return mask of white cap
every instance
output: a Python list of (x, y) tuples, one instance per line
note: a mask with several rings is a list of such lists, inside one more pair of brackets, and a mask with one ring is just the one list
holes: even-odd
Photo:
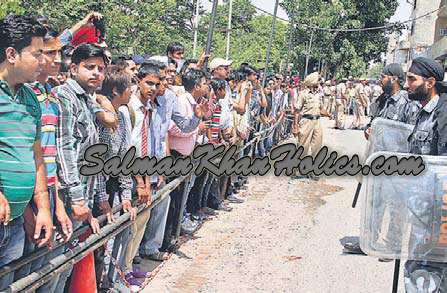
[(148, 60), (152, 60), (160, 62), (164, 64), (164, 65), (168, 65), (168, 57), (166, 56), (153, 56), (148, 59)]
[(233, 62), (233, 60), (226, 60), (222, 58), (215, 58), (210, 62), (209, 67), (211, 71), (212, 71), (221, 66), (231, 66)]

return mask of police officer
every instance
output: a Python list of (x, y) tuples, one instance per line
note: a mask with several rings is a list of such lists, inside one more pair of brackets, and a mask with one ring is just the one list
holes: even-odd
[(408, 97), (408, 93), (403, 88), (405, 81), (405, 74), (400, 64), (394, 63), (388, 65), (383, 69), (380, 80), (383, 92), (373, 104), (371, 112), (371, 122), (365, 127), (365, 137), (368, 139), (370, 132), (371, 123), (374, 119), (379, 117), (412, 125), (416, 124), (416, 118), (420, 108), (419, 102), (411, 101)]
[(326, 110), (327, 115), (330, 116), (331, 110), (330, 103), (332, 102), (331, 99), (331, 90), (330, 88), (331, 82), (326, 80), (325, 85), (322, 90), (324, 97), (323, 101), (324, 99), (323, 108), (325, 112)]
[[(408, 140), (411, 153), (425, 155), (445, 155), (447, 148), (445, 142), (447, 140), (445, 130), (447, 125), (446, 112), (447, 87), (444, 81), (444, 67), (432, 59), (422, 57), (414, 59), (407, 75), (407, 82), (409, 99), (420, 102), (422, 108), (418, 113), (414, 129)], [(447, 263), (443, 263), (427, 261), (407, 261), (405, 265), (404, 277), (405, 279), (405, 287), (407, 292), (447, 292)]]
[(364, 115), (364, 109), (366, 106), (366, 96), (364, 86), (365, 82), (365, 78), (360, 78), (358, 82), (355, 87), (354, 104), (354, 120), (351, 126), (352, 129), (358, 129), (363, 127), (362, 124), (362, 118)]
[(335, 128), (337, 129), (344, 130), (345, 124), (345, 106), (347, 102), (347, 90), (345, 82), (347, 81), (345, 78), (341, 80), (340, 80), (337, 86), (336, 87), (336, 97), (335, 124)]
[[(294, 133), (296, 133), (298, 137), (298, 146), (303, 146), (304, 150), (303, 157), (308, 155), (310, 149), (314, 159), (321, 148), (323, 139), (323, 132), (320, 123), (320, 116), (322, 113), (321, 94), (318, 89), (319, 80), (319, 76), (318, 72), (314, 72), (305, 78), (304, 85), (308, 88), (304, 91), (302, 91), (298, 98), (297, 108), (295, 110), (295, 117), (294, 121), (295, 129)], [(318, 178), (312, 177), (316, 180)], [(301, 119), (299, 118), (301, 114)]]

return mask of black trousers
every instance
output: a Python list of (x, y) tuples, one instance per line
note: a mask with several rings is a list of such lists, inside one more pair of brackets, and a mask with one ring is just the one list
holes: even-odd
[[(102, 276), (105, 269), (105, 264), (104, 259), (105, 255), (105, 251), (103, 245), (94, 251), (94, 256), (95, 270), (97, 286), (99, 288), (108, 288), (111, 280), (102, 280)], [(121, 202), (122, 198), (121, 196), (122, 192), (119, 188), (119, 184), (118, 177), (110, 177), (106, 184), (106, 191), (109, 196), (108, 202), (111, 207), (113, 207), (114, 200), (116, 195), (118, 195)], [(99, 217), (102, 213), (97, 204), (95, 204), (92, 213), (94, 217)]]
[(207, 204), (204, 205), (203, 200), (204, 197), (206, 184), (209, 176), (209, 174), (207, 171), (203, 171), (203, 173), (195, 179), (194, 185), (188, 197), (187, 208), (188, 212), (193, 214), (197, 213), (200, 209), (207, 206)]
[[(162, 247), (162, 250), (165, 250), (169, 245), (174, 238), (175, 240), (176, 234), (177, 225), (179, 218), (183, 215), (180, 215), (181, 209), (181, 205), (182, 197), (186, 184), (187, 183), (183, 182), (169, 194), (171, 199), (166, 223), (164, 239)], [(176, 159), (183, 156), (178, 152), (171, 149), (170, 151), (172, 156)], [(179, 177), (169, 177), (169, 183)]]

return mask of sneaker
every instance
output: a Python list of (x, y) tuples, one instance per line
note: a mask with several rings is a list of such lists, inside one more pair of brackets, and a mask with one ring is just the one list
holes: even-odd
[(218, 214), (216, 211), (208, 207), (204, 207), (199, 211), (202, 213), (207, 215), (214, 216)]
[(137, 256), (135, 256), (133, 260), (133, 264), (140, 264), (142, 260), (141, 257)]
[(196, 230), (197, 230), (198, 226), (195, 221), (194, 223), (191, 219), (187, 218), (182, 224), (181, 222), (181, 230), (180, 234), (183, 235), (193, 235)]
[(125, 275), (125, 279), (129, 284), (131, 286), (136, 286), (141, 287), (142, 283), (139, 281), (134, 277), (133, 277), (132, 273), (129, 273)]
[(227, 197), (227, 201), (231, 203), (243, 203), (244, 201), (244, 200), (237, 197), (233, 194), (232, 194)]
[(135, 265), (130, 273), (134, 278), (149, 278), (151, 276), (151, 272), (143, 272), (138, 269)]
[(219, 210), (229, 212), (233, 210), (233, 208), (228, 206), (226, 206), (222, 203), (221, 203), (217, 206), (216, 210)]

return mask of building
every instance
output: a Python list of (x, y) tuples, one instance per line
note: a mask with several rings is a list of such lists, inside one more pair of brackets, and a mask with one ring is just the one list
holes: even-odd
[(434, 39), (434, 43), (431, 49), (432, 58), (441, 61), (447, 67), (447, 0), (442, 0), (440, 4), (440, 10), (438, 11), (437, 18), (435, 25)]
[(446, 40), (442, 40), (444, 43), (435, 48), (434, 43), (442, 38), (442, 34), (447, 33), (446, 31), (441, 29), (446, 27), (447, 19), (439, 20), (439, 15), (443, 15), (447, 14), (446, 10), (444, 9), (438, 13), (427, 14), (443, 5), (447, 5), (447, 0), (408, 0), (412, 5), (411, 19), (417, 19), (411, 23), (410, 31), (404, 33), (399, 37), (391, 35), (388, 48), (386, 64), (395, 63), (401, 64), (405, 70), (409, 67), (411, 60), (418, 57), (426, 57), (433, 58), (433, 49), (437, 54), (445, 48)]
[[(435, 27), (437, 19), (437, 13), (432, 13), (430, 14), (418, 19), (412, 23), (408, 40), (410, 43), (410, 55), (409, 53), (410, 60), (421, 56), (430, 57), (430, 49), (434, 42), (435, 36)], [(440, 7), (441, 0), (413, 0), (413, 8), (412, 12), (411, 19), (415, 19), (435, 10)]]

